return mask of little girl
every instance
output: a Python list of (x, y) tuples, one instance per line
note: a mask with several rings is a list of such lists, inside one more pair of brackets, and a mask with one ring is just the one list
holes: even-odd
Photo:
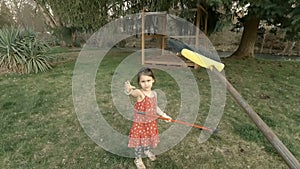
[(156, 117), (159, 115), (169, 119), (167, 122), (171, 121), (171, 117), (161, 111), (157, 104), (157, 95), (155, 91), (152, 91), (152, 85), (154, 84), (155, 80), (154, 74), (150, 68), (142, 68), (138, 73), (138, 83), (141, 89), (136, 89), (133, 85), (132, 87), (129, 81), (125, 81), (125, 93), (132, 96), (136, 98), (136, 102), (134, 108), (134, 118), (132, 126), (129, 135), (129, 140), (128, 147), (135, 148), (135, 158), (134, 162), (138, 169), (145, 169), (145, 165), (143, 163), (141, 156), (143, 151), (146, 156), (152, 161), (155, 161), (156, 159), (155, 155), (150, 151), (150, 146), (156, 148), (159, 141), (157, 121)]

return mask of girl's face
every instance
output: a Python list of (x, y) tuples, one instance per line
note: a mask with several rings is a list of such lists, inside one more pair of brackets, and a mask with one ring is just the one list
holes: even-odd
[(153, 83), (154, 83), (154, 79), (150, 76), (145, 75), (141, 75), (140, 78), (139, 84), (144, 91), (151, 91)]

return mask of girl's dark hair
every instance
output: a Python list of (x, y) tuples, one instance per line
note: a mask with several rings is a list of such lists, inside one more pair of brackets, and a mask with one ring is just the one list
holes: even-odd
[(155, 81), (155, 77), (153, 72), (150, 68), (146, 67), (144, 67), (140, 69), (137, 75), (137, 81), (139, 85), (141, 75), (144, 75), (149, 76), (153, 78)]

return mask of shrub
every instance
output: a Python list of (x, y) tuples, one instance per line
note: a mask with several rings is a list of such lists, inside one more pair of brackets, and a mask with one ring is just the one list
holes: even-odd
[(7, 69), (13, 72), (20, 73), (42, 72), (51, 69), (51, 66), (49, 62), (49, 57), (45, 54), (50, 47), (45, 43), (37, 39), (36, 35), (33, 31), (29, 29), (16, 28), (10, 27), (12, 28), (4, 28), (0, 30), (0, 67)]
[(12, 29), (4, 28), (0, 30), (0, 67), (2, 67), (6, 68), (15, 72), (21, 67), (20, 65), (24, 64), (25, 60), (25, 56), (21, 54), (21, 50), (18, 43), (20, 40), (20, 30), (18, 29), (10, 28)]
[(35, 38), (25, 37), (20, 45), (21, 45), (21, 49), (23, 53), (25, 56), (25, 61), (24, 68), (28, 74), (29, 73), (34, 72), (34, 73), (43, 72), (47, 71), (47, 70), (51, 69), (51, 66), (49, 62), (50, 58), (50, 57), (46, 55), (47, 51), (49, 50), (49, 46), (45, 43), (43, 41), (39, 41)]

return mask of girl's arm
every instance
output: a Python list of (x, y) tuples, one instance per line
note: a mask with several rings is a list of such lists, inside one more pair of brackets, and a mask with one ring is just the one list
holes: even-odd
[[(157, 106), (157, 114), (165, 118), (171, 119), (166, 122), (171, 122), (171, 120), (172, 118), (165, 113)], [(157, 101), (157, 95), (155, 91), (153, 91), (153, 92), (155, 96)]]
[(138, 99), (136, 100), (142, 100), (143, 98), (143, 93), (138, 89), (136, 89), (136, 87), (131, 85), (129, 81), (126, 81), (124, 85), (125, 88), (124, 91), (126, 95), (130, 95), (136, 98)]

